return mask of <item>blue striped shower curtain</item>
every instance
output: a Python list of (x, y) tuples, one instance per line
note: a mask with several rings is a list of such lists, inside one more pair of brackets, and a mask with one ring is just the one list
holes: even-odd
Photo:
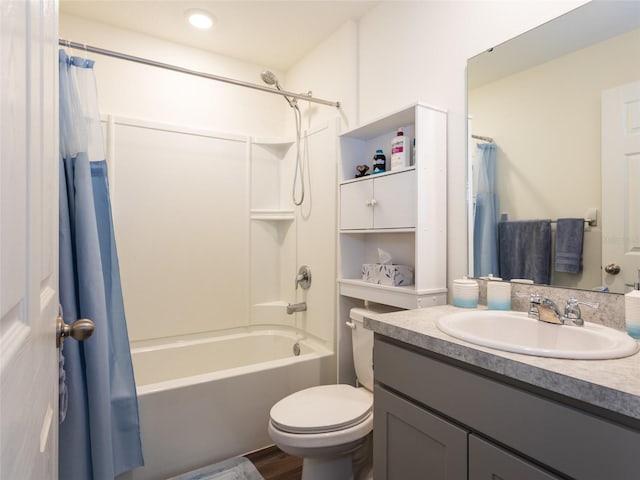
[(71, 323), (78, 318), (90, 318), (96, 325), (94, 335), (83, 342), (67, 339), (62, 350), (64, 368), (61, 372), (60, 404), (59, 475), (60, 480), (112, 480), (118, 475), (143, 464), (137, 401), (113, 230), (103, 138), (98, 111), (93, 61), (69, 56), (61, 49), (59, 53), (60, 92), (60, 301), (66, 323)]

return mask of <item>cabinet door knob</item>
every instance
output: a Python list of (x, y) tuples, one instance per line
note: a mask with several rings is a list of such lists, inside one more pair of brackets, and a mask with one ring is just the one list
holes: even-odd
[(378, 202), (374, 199), (373, 198), (370, 202), (370, 204), (373, 208), (377, 203)]

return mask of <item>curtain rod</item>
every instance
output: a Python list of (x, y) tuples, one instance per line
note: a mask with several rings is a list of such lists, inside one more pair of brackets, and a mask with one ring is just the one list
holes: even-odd
[(207, 73), (197, 71), (173, 65), (142, 58), (83, 44), (62, 39), (58, 39), (58, 45), (67, 47), (116, 58), (165, 69), (177, 72), (200, 77), (244, 87), (250, 88), (279, 95), (339, 108), (341, 103), (312, 97), (311, 95), (294, 93), (265, 86)]

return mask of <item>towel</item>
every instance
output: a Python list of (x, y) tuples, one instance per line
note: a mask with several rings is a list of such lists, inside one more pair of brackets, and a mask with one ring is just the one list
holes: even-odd
[(555, 271), (576, 274), (582, 272), (582, 261), (584, 228), (584, 218), (561, 218), (557, 220), (556, 235), (555, 260)]
[(513, 278), (530, 279), (539, 284), (549, 284), (551, 269), (551, 220), (507, 221), (498, 223), (498, 238), (500, 275), (505, 281)]

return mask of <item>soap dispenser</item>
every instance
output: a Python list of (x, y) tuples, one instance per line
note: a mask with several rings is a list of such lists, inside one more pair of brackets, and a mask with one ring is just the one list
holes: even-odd
[(639, 268), (637, 280), (634, 284), (634, 289), (625, 295), (625, 322), (627, 331), (630, 336), (637, 339), (640, 339), (640, 270)]

